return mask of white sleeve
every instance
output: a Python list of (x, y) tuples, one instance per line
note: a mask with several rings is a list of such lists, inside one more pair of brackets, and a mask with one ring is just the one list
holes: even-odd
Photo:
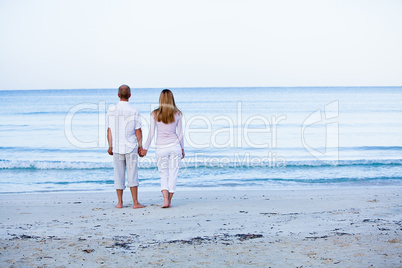
[(141, 118), (140, 113), (138, 110), (137, 113), (135, 115), (135, 129), (140, 129), (142, 126)]
[(179, 141), (181, 148), (182, 149), (184, 149), (184, 136), (182, 124), (182, 116), (179, 116), (177, 124), (177, 133)]
[(151, 113), (150, 126), (150, 127), (147, 140), (143, 148), (146, 150), (148, 150), (151, 143), (154, 137), (155, 133), (156, 124), (156, 120), (152, 114)]

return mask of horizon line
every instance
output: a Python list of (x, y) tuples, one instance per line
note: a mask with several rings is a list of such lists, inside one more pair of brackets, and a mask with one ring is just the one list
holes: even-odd
[[(207, 86), (199, 87), (195, 86), (183, 87), (129, 87), (135, 89), (166, 89), (164, 88), (171, 89), (191, 89), (196, 88), (200, 89), (215, 88), (245, 88), (243, 89), (250, 88), (379, 88), (384, 87), (389, 88), (393, 87), (398, 88), (402, 88), (402, 85), (398, 86)], [(52, 90), (97, 90), (112, 89), (116, 89), (119, 87), (114, 87), (112, 88), (47, 88), (17, 89), (0, 89), (0, 91), (36, 91), (45, 90), (43, 91)]]

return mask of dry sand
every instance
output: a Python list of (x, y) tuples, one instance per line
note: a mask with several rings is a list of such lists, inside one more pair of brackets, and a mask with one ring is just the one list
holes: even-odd
[(171, 209), (161, 209), (161, 193), (140, 191), (140, 201), (148, 207), (135, 210), (131, 208), (129, 191), (125, 191), (125, 207), (121, 209), (114, 208), (116, 198), (114, 192), (84, 193), (0, 194), (0, 267), (131, 267), (155, 267), (159, 266), (194, 267), (317, 267), (330, 265), (336, 267), (402, 267), (402, 216), (402, 187), (383, 187), (340, 187), (333, 189), (275, 190), (245, 191), (189, 191), (176, 193)]

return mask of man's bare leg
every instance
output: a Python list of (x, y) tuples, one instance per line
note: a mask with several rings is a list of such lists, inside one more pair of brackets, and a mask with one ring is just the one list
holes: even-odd
[(114, 207), (118, 208), (122, 208), (123, 206), (123, 199), (122, 201), (123, 195), (123, 190), (119, 189), (116, 189), (118, 200), (118, 204)]
[(170, 205), (169, 200), (169, 195), (168, 190), (162, 190), (163, 200), (164, 198), (164, 203), (162, 207), (163, 208), (169, 208)]
[(138, 186), (134, 186), (136, 187), (130, 187), (131, 192), (133, 200), (133, 208), (135, 209), (140, 208), (144, 208), (145, 206), (139, 203), (138, 200)]

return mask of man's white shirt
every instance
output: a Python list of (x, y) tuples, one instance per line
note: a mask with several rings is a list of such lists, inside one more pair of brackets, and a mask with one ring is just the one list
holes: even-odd
[(138, 109), (130, 105), (129, 102), (121, 101), (114, 106), (115, 107), (110, 107), (107, 116), (107, 127), (110, 128), (112, 135), (113, 153), (124, 154), (130, 153), (137, 148), (137, 139), (135, 134), (135, 130), (141, 128), (141, 118)]

